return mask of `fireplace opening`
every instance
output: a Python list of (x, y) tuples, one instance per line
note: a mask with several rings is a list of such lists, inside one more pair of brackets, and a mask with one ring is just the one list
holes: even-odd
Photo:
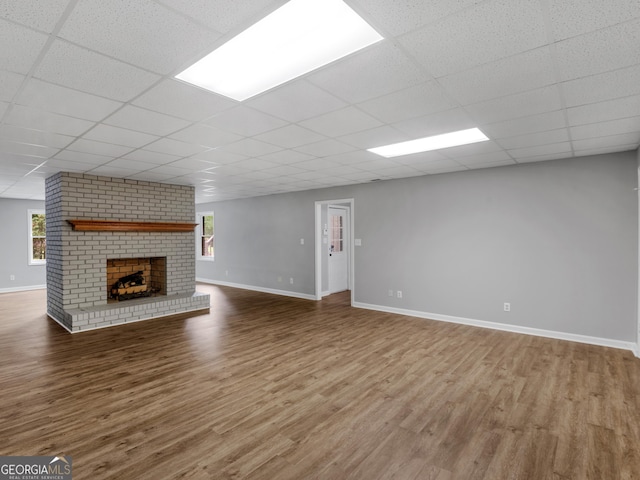
[(166, 296), (166, 257), (152, 257), (146, 258), (107, 259), (107, 303), (113, 303), (145, 297)]

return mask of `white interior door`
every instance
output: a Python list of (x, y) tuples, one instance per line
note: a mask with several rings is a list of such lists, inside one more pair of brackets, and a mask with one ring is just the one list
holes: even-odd
[(328, 285), (330, 293), (342, 292), (349, 289), (349, 230), (347, 220), (347, 208), (328, 207), (328, 253), (329, 257), (328, 266), (328, 274), (329, 278)]

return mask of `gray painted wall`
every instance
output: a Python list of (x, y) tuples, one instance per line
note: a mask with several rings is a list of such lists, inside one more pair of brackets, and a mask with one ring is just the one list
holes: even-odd
[[(354, 197), (355, 237), (362, 239), (362, 246), (355, 248), (355, 302), (631, 342), (635, 342), (638, 269), (638, 237), (637, 160), (635, 152), (611, 154), (429, 176), (199, 205), (197, 211), (215, 210), (216, 229), (216, 262), (196, 262), (196, 276), (200, 278), (309, 294), (314, 294), (314, 201)], [(387, 297), (388, 289), (403, 290), (403, 299)], [(503, 312), (503, 302), (511, 302), (511, 312)]]
[[(46, 285), (46, 265), (28, 265), (29, 252), (28, 231), (28, 209), (45, 209), (44, 201), (19, 200), (15, 199), (0, 199), (0, 227), (2, 231), (0, 235), (0, 291), (19, 289)], [(15, 281), (10, 280), (11, 275), (15, 275)]]

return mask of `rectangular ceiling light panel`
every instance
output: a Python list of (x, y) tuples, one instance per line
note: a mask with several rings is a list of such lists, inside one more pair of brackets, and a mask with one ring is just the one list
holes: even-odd
[(477, 128), (470, 128), (472, 129), (463, 130), (434, 136), (426, 137), (414, 140), (368, 149), (371, 152), (388, 158), (393, 157), (417, 153), (435, 150), (457, 146), (480, 142), (490, 140)]
[(291, 0), (199, 61), (176, 76), (176, 78), (222, 95), (241, 101), (256, 95), (343, 57), (381, 40), (381, 36), (355, 12), (341, 0)]

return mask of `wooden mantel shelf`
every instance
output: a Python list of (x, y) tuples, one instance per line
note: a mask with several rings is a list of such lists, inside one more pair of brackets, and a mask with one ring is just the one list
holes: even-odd
[(125, 221), (103, 220), (74, 219), (66, 221), (72, 225), (73, 231), (107, 231), (130, 232), (186, 232), (193, 231), (194, 227), (198, 225), (197, 223), (181, 223), (159, 222), (139, 222)]

